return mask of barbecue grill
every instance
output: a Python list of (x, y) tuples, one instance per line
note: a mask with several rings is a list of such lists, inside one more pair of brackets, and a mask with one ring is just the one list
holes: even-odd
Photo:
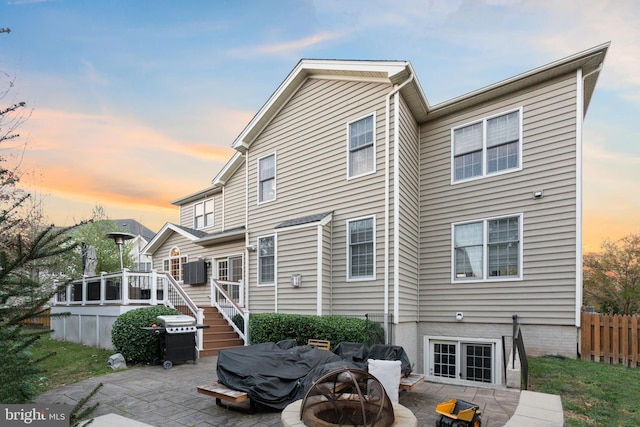
[(159, 336), (159, 351), (163, 367), (170, 370), (174, 363), (183, 362), (192, 360), (196, 362), (198, 355), (196, 344), (196, 333), (198, 329), (209, 327), (206, 325), (197, 325), (194, 317), (186, 315), (165, 315), (161, 316), (157, 316), (157, 327), (144, 327), (143, 329), (151, 331)]

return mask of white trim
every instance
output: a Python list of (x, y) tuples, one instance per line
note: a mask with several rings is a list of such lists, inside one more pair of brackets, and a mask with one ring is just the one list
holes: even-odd
[[(213, 227), (215, 224), (215, 197), (209, 197), (211, 198), (206, 198), (192, 203), (192, 214), (193, 228), (197, 230), (202, 230)], [(207, 202), (212, 201), (212, 208), (211, 212), (213, 220), (211, 224), (206, 224), (202, 227), (197, 227), (196, 216), (196, 206), (202, 203), (203, 207), (203, 223), (206, 216), (207, 212), (205, 208)]]
[[(376, 112), (374, 111), (346, 123), (346, 172), (347, 180), (355, 179), (358, 178), (376, 173), (377, 169), (377, 123)], [(350, 161), (350, 134), (349, 129), (351, 124), (368, 118), (372, 116), (373, 124), (373, 149), (372, 170), (356, 175), (351, 176), (350, 166), (351, 162)]]
[[(451, 224), (451, 284), (474, 283), (498, 282), (509, 281), (522, 281), (524, 276), (523, 271), (523, 256), (524, 238), (523, 233), (524, 213), (515, 213), (510, 214), (483, 218), (457, 222)], [(488, 276), (488, 255), (487, 251), (488, 243), (487, 244), (488, 231), (487, 222), (494, 220), (512, 217), (518, 217), (519, 247), (518, 271), (519, 273), (517, 277), (511, 276), (500, 277)], [(475, 223), (482, 223), (483, 231), (482, 235), (483, 239), (483, 255), (482, 259), (483, 265), (483, 278), (479, 279), (460, 279), (456, 278), (455, 267), (455, 227), (461, 225)]]
[(582, 69), (578, 69), (576, 75), (577, 79), (576, 86), (576, 183), (576, 300), (575, 323), (576, 327), (581, 327), (581, 321), (582, 298), (583, 288), (583, 261), (582, 256), (583, 234), (583, 218), (582, 207), (583, 201), (582, 194), (583, 188), (582, 183), (583, 175), (582, 171), (583, 153), (582, 146), (584, 111), (584, 83), (582, 73)]
[(320, 224), (317, 227), (317, 266), (316, 275), (317, 281), (316, 286), (317, 290), (316, 301), (316, 313), (319, 317), (322, 315), (323, 297), (323, 290), (322, 288), (323, 282), (323, 226), (324, 225)]
[[(256, 242), (256, 270), (257, 273), (256, 278), (257, 282), (257, 286), (261, 287), (264, 286), (274, 286), (277, 282), (277, 234), (274, 233), (257, 237)], [(263, 239), (268, 238), (273, 236), (274, 242), (274, 255), (273, 253), (274, 261), (274, 281), (271, 283), (261, 283), (260, 270), (260, 257), (259, 253), (260, 249), (260, 240)]]
[[(271, 153), (261, 157), (256, 160), (256, 199), (257, 205), (261, 205), (269, 203), (275, 201), (277, 198), (277, 154), (275, 151)], [(273, 181), (274, 179), (274, 184), (273, 188), (274, 194), (273, 198), (268, 200), (260, 200), (260, 161), (267, 158), (273, 156), (274, 158), (274, 174)]]
[[(452, 185), (500, 175), (514, 172), (521, 171), (523, 167), (523, 112), (524, 108), (522, 106), (504, 111), (453, 127), (450, 130), (450, 147), (451, 183)], [(517, 167), (505, 169), (490, 173), (486, 171), (487, 161), (487, 139), (486, 134), (487, 128), (486, 124), (488, 120), (515, 112), (519, 111), (519, 130), (518, 153), (518, 163)], [(482, 170), (481, 175), (471, 177), (458, 180), (455, 180), (455, 169), (454, 134), (455, 130), (479, 123), (482, 123), (482, 131), (483, 135), (482, 148)]]
[(400, 235), (399, 231), (400, 225), (400, 154), (399, 127), (399, 91), (394, 94), (394, 161), (394, 185), (393, 189), (394, 193), (394, 212), (393, 225), (394, 229), (393, 246), (393, 293), (394, 297), (393, 306), (394, 322), (396, 325), (399, 321), (399, 292), (400, 270)]
[[(473, 386), (477, 387), (482, 384), (489, 385), (502, 384), (503, 380), (501, 360), (503, 360), (502, 348), (500, 339), (477, 338), (436, 336), (425, 335), (423, 338), (423, 358), (425, 378), (434, 382)], [(460, 352), (462, 344), (493, 344), (492, 377), (492, 383), (487, 383), (478, 381), (466, 380), (460, 379), (458, 374), (461, 372), (462, 353)], [(435, 342), (456, 343), (456, 366), (457, 374), (455, 379), (452, 378), (430, 375), (429, 370), (431, 367), (431, 343)]]
[[(376, 271), (377, 267), (376, 254), (376, 234), (377, 236), (376, 227), (376, 215), (368, 215), (360, 217), (346, 220), (346, 279), (347, 282), (371, 281), (376, 280), (377, 273)], [(373, 276), (351, 278), (350, 275), (351, 268), (350, 249), (350, 236), (349, 223), (357, 221), (364, 220), (372, 218), (373, 222), (372, 229), (373, 227)]]

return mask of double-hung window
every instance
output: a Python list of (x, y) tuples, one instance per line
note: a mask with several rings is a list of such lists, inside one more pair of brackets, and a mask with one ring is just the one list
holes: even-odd
[(258, 202), (261, 203), (270, 201), (275, 199), (276, 195), (276, 156), (275, 153), (268, 156), (258, 159)]
[(522, 268), (522, 246), (521, 242), (522, 228), (522, 215), (517, 215), (457, 224), (453, 224), (453, 282), (475, 280), (520, 279)]
[(194, 204), (194, 221), (195, 229), (200, 229), (212, 226), (214, 222), (214, 203), (213, 199), (210, 199)]
[(375, 172), (375, 113), (368, 116), (349, 123), (348, 126), (348, 178), (352, 178), (370, 173)]
[(347, 222), (348, 244), (348, 279), (354, 280), (363, 279), (375, 279), (375, 221), (374, 217), (368, 217), (366, 218), (352, 220)]
[(489, 175), (511, 170), (518, 170), (521, 166), (522, 138), (522, 107), (520, 109), (484, 119), (480, 121), (452, 129), (453, 153), (452, 181), (455, 182)]
[(258, 285), (271, 284), (275, 284), (275, 236), (267, 236), (265, 237), (258, 238)]

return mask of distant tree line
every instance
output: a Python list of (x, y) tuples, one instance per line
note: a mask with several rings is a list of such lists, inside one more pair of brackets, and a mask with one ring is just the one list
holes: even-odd
[(600, 252), (585, 254), (583, 258), (583, 269), (584, 303), (595, 307), (598, 312), (612, 314), (633, 315), (640, 314), (640, 234), (632, 233), (616, 241), (606, 240), (602, 243)]

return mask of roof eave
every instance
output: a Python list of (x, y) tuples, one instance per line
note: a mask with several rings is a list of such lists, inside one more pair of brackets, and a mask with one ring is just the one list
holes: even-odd
[[(405, 61), (373, 61), (339, 60), (323, 60), (303, 59), (296, 66), (244, 129), (232, 144), (233, 148), (244, 154), (249, 148), (252, 142), (308, 78), (343, 79), (369, 81), (377, 81), (394, 85), (404, 81), (412, 74), (414, 74), (409, 62)], [(422, 93), (422, 98), (426, 99)]]
[[(507, 94), (526, 88), (561, 75), (581, 69), (584, 76), (602, 65), (610, 42), (603, 44), (515, 76), (466, 94), (432, 106), (428, 115), (428, 120), (434, 119), (453, 112), (472, 107)], [(585, 86), (585, 112), (594, 89), (598, 73), (594, 74)]]

